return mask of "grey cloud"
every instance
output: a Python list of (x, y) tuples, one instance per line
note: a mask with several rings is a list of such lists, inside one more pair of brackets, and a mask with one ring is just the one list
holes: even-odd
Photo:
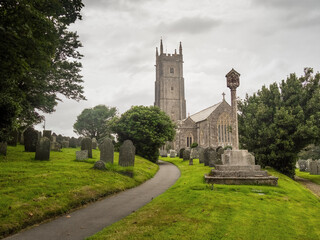
[(196, 16), (198, 17), (184, 17), (179, 19), (174, 22), (172, 22), (160, 23), (157, 29), (159, 31), (167, 33), (181, 33), (198, 34), (209, 31), (213, 28), (218, 27), (221, 23), (221, 21), (216, 19), (200, 17)]
[(320, 7), (320, 1), (318, 0), (268, 0), (264, 1), (254, 0), (252, 1), (253, 5), (265, 7), (274, 8), (280, 8), (288, 10), (289, 9), (298, 8), (302, 10), (303, 9), (314, 9), (318, 7)]

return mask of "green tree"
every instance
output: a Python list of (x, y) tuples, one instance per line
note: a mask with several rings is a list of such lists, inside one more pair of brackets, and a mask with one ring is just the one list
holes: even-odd
[(118, 118), (113, 119), (111, 124), (113, 132), (117, 134), (120, 144), (126, 140), (131, 140), (136, 148), (136, 153), (141, 156), (153, 162), (157, 161), (159, 154), (159, 148), (163, 145), (168, 141), (173, 141), (175, 134), (175, 125), (167, 115), (157, 107), (152, 106), (148, 107), (144, 106), (134, 106)]
[(319, 84), (320, 76), (319, 72), (313, 76), (313, 70), (306, 67), (304, 76), (297, 78), (295, 74), (291, 74), (286, 80), (282, 80), (280, 84), (275, 83), (271, 84), (268, 88), (264, 86), (257, 93), (249, 97), (248, 94), (243, 101), (239, 103), (239, 136), (242, 147), (254, 152), (257, 162), (263, 166), (271, 166), (288, 176), (293, 177), (295, 173), (295, 164), (298, 158), (298, 153), (309, 144), (319, 142), (320, 134), (320, 88)]
[(62, 95), (68, 98), (79, 100), (85, 99), (81, 84), (83, 81), (80, 74), (81, 64), (76, 61), (83, 56), (76, 49), (81, 46), (76, 32), (71, 32), (67, 29), (70, 24), (81, 18), (80, 11), (83, 6), (81, 0), (59, 0), (55, 1), (51, 0), (47, 1), (37, 0), (0, 0), (0, 73), (1, 77), (0, 94), (0, 109), (1, 113), (0, 118), (0, 141), (6, 140), (10, 131), (17, 128), (19, 125), (26, 126), (40, 122), (43, 118), (41, 113), (49, 113), (53, 112), (55, 107), (60, 99), (58, 95)]
[(95, 138), (99, 140), (105, 137), (111, 137), (110, 128), (108, 124), (111, 119), (116, 115), (117, 111), (115, 107), (108, 107), (104, 105), (98, 105), (88, 109), (84, 109), (78, 117), (76, 122), (73, 127), (76, 134), (86, 137)]

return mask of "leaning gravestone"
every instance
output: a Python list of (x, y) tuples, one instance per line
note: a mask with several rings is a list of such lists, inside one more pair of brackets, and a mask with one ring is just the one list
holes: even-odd
[(218, 157), (218, 155), (216, 151), (213, 147), (209, 147), (204, 150), (204, 165), (207, 166), (213, 167), (220, 162), (220, 164), (222, 164), (221, 159), (219, 162), (217, 155)]
[(112, 142), (111, 139), (107, 138), (106, 137), (100, 145), (99, 143), (100, 155), (100, 160), (106, 163), (110, 163), (113, 164), (114, 158), (114, 147)]
[(96, 139), (97, 138), (93, 138), (92, 141), (92, 148), (95, 149), (98, 147), (98, 143)]
[(51, 139), (51, 132), (53, 131), (49, 130), (43, 130), (43, 137), (47, 137), (50, 141)]
[(76, 160), (84, 160), (88, 159), (88, 150), (84, 150), (80, 151), (76, 151)]
[(38, 135), (39, 135), (37, 131), (30, 127), (29, 128), (25, 130), (24, 135), (24, 139), (25, 151), (28, 152), (36, 152), (36, 148), (38, 140)]
[(103, 161), (100, 160), (96, 162), (95, 163), (93, 167), (94, 169), (101, 170), (105, 170), (106, 169), (105, 164)]
[(69, 147), (74, 148), (78, 147), (77, 146), (77, 139), (73, 137), (72, 136), (69, 142)]
[(2, 155), (6, 156), (7, 152), (7, 143), (5, 142), (0, 142), (0, 155)]
[(46, 137), (42, 137), (38, 142), (36, 147), (35, 160), (49, 160), (50, 156), (50, 140)]
[(185, 149), (183, 153), (183, 161), (191, 160), (190, 159), (190, 150), (189, 149)]
[(175, 158), (176, 156), (176, 151), (174, 150), (170, 150), (170, 158)]
[(87, 138), (82, 139), (81, 144), (81, 150), (87, 150), (88, 152), (88, 158), (92, 158), (92, 140), (90, 138), (86, 137)]
[(127, 140), (120, 146), (119, 157), (119, 165), (125, 167), (130, 166), (134, 166), (135, 154), (135, 148), (132, 142), (133, 141)]
[(201, 146), (198, 151), (199, 153), (199, 163), (204, 163), (204, 150)]

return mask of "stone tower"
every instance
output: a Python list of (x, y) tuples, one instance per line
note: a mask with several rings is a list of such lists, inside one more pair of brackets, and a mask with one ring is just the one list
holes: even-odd
[(166, 113), (168, 114), (173, 121), (181, 120), (186, 118), (186, 104), (184, 87), (183, 68), (183, 63), (182, 46), (180, 41), (179, 51), (178, 55), (176, 49), (173, 54), (167, 54), (163, 52), (163, 45), (161, 39), (160, 44), (160, 55), (156, 47), (156, 66), (155, 97), (155, 101), (154, 105), (157, 106)]
[(226, 75), (227, 81), (227, 87), (230, 88), (231, 92), (231, 97), (232, 117), (232, 146), (233, 150), (238, 150), (239, 148), (238, 126), (237, 111), (237, 103), (236, 90), (238, 86), (239, 88), (240, 83), (239, 76), (240, 78), (240, 74), (233, 69)]

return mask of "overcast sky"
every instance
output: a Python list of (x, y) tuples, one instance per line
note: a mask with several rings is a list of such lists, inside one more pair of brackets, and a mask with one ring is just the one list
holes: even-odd
[(221, 101), (223, 92), (227, 93), (226, 98), (230, 104), (230, 93), (226, 85), (225, 75), (233, 68), (241, 74), (238, 95), (242, 100), (247, 92), (250, 95), (265, 85), (280, 81), (294, 72), (299, 76), (303, 74), (304, 67), (313, 67), (316, 73), (320, 68), (320, 0), (177, 0), (84, 0), (85, 6), (82, 11), (83, 20), (73, 25), (71, 29), (78, 32), (83, 48), (79, 50), (85, 56), (82, 60), (83, 68), (84, 90), (87, 101), (78, 102), (66, 99), (59, 103), (54, 113), (46, 115), (46, 128), (60, 134), (68, 136), (77, 136), (73, 132), (73, 125), (83, 109), (93, 107), (99, 104), (117, 107), (119, 113), (123, 113), (133, 105), (154, 105), (155, 59), (155, 50), (162, 36), (165, 52), (172, 54), (182, 41), (184, 65), (185, 93), (188, 113), (192, 114)]

